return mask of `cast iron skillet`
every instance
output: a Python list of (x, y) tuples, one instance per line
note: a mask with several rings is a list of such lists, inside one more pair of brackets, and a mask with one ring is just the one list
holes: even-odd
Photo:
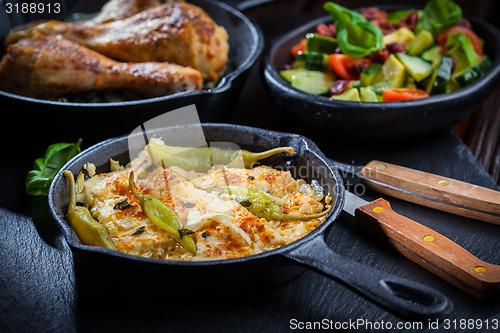
[[(147, 278), (148, 284), (161, 286), (174, 285), (180, 281), (187, 286), (197, 286), (201, 278), (204, 285), (220, 286), (234, 294), (234, 290), (262, 290), (290, 280), (301, 272), (300, 266), (311, 268), (342, 282), (376, 303), (404, 317), (417, 318), (441, 315), (451, 308), (449, 300), (438, 292), (426, 286), (388, 274), (345, 258), (333, 252), (324, 242), (324, 233), (340, 214), (344, 201), (344, 189), (342, 179), (313, 142), (302, 136), (268, 131), (255, 128), (222, 124), (204, 124), (203, 129), (207, 142), (233, 142), (243, 149), (259, 151), (279, 146), (292, 146), (297, 153), (294, 157), (275, 156), (264, 161), (265, 164), (290, 170), (293, 176), (302, 178), (309, 182), (315, 178), (333, 198), (332, 211), (321, 225), (305, 237), (283, 247), (256, 255), (236, 259), (200, 262), (169, 261), (138, 257), (102, 248), (82, 245), (64, 219), (67, 209), (69, 193), (67, 180), (60, 172), (54, 179), (48, 192), (48, 203), (51, 214), (61, 229), (74, 255), (75, 263), (84, 266), (83, 270), (96, 272), (98, 276), (114, 286), (119, 285), (129, 289), (137, 281)], [(61, 170), (70, 170), (75, 174), (81, 171), (83, 163), (92, 162), (97, 166), (97, 173), (109, 171), (109, 157), (124, 163), (129, 161), (127, 136), (101, 142), (79, 154), (65, 165)], [(186, 136), (186, 131), (178, 127), (162, 128), (163, 138), (166, 132), (176, 138)]]
[[(492, 66), (481, 79), (466, 87), (455, 92), (418, 100), (385, 103), (354, 102), (333, 100), (327, 97), (308, 94), (294, 88), (280, 77), (278, 71), (292, 62), (291, 47), (300, 41), (308, 32), (314, 32), (317, 24), (332, 22), (331, 16), (328, 15), (307, 23), (277, 39), (263, 57), (264, 79), (270, 96), (285, 115), (298, 124), (316, 132), (330, 135), (334, 134), (343, 139), (356, 140), (382, 140), (417, 137), (447, 129), (467, 116), (480, 106), (497, 86), (500, 76), (500, 31), (486, 22), (468, 17), (477, 33), (485, 41), (485, 51), (493, 61)], [(390, 11), (409, 8), (400, 6), (380, 6), (380, 8)]]
[[(81, 103), (59, 102), (25, 97), (0, 91), (0, 103), (11, 110), (23, 110), (22, 121), (30, 120), (22, 127), (32, 125), (34, 130), (52, 128), (62, 121), (54, 122), (54, 119), (64, 120), (77, 126), (81, 120), (93, 120), (93, 131), (84, 135), (98, 135), (101, 130), (105, 136), (98, 137), (100, 140), (114, 136), (126, 134), (128, 125), (133, 129), (137, 123), (141, 123), (169, 110), (192, 104), (196, 104), (201, 121), (222, 121), (224, 116), (230, 112), (250, 69), (261, 55), (263, 47), (263, 37), (260, 28), (238, 10), (231, 6), (215, 0), (189, 0), (189, 2), (202, 8), (212, 17), (216, 23), (224, 27), (228, 31), (230, 48), (229, 55), (228, 70), (222, 79), (215, 88), (208, 90), (183, 92), (177, 94), (153, 98), (130, 101), (107, 103)], [(106, 0), (81, 1), (64, 16), (77, 12), (89, 13), (98, 12)], [(3, 40), (10, 29), (9, 20), (5, 11), (0, 11), (0, 40), (3, 46)], [(40, 17), (26, 16), (20, 18), (17, 22), (29, 22)], [(57, 130), (65, 130), (64, 125)], [(1, 47), (0, 57), (4, 51)], [(72, 133), (76, 127), (71, 128)], [(16, 112), (11, 113), (16, 117)], [(0, 0), (0, 9), (2, 4)]]

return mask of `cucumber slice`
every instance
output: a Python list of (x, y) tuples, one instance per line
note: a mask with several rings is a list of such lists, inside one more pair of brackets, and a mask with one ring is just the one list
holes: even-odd
[(324, 73), (319, 71), (313, 71), (300, 68), (298, 69), (284, 70), (280, 71), (280, 76), (284, 79), (289, 83), (295, 88), (302, 91), (315, 95), (319, 95), (329, 93), (332, 85), (334, 81), (334, 76), (328, 73)]
[(431, 75), (433, 71), (433, 67), (429, 63), (422, 59), (418, 57), (408, 55), (401, 53), (397, 53), (396, 56), (400, 62), (404, 65), (409, 74), (414, 78), (417, 83), (423, 80), (427, 77)]
[(337, 39), (325, 36), (318, 35), (314, 34), (309, 34), (305, 37), (307, 38), (306, 51), (310, 52), (312, 51), (324, 53), (329, 54), (334, 54), (338, 46), (338, 42)]
[(365, 87), (370, 85), (382, 67), (382, 65), (376, 63), (368, 66), (369, 67), (364, 68), (360, 75), (360, 82), (361, 86)]
[(462, 87), (464, 87), (472, 83), (482, 76), (490, 67), (492, 63), (488, 56), (485, 56), (481, 61), (474, 66), (470, 68), (463, 71), (457, 73), (452, 76), (452, 80), (454, 81)]
[(353, 88), (345, 91), (342, 94), (338, 95), (332, 95), (331, 97), (332, 99), (350, 101), (361, 101), (360, 96), (358, 89)]
[(308, 51), (297, 54), (296, 62), (304, 62), (304, 68), (309, 70), (316, 71), (324, 71), (326, 67), (328, 55), (324, 53), (313, 51)]
[(451, 77), (452, 65), (452, 58), (449, 56), (443, 56), (441, 62), (439, 66), (434, 72), (425, 91), (431, 95), (442, 94), (448, 92), (448, 85)]

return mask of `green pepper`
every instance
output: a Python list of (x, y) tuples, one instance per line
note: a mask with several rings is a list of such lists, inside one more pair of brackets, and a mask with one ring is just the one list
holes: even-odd
[(471, 41), (464, 33), (460, 32), (461, 33), (452, 33), (448, 35), (446, 44), (447, 54), (455, 58), (456, 65), (454, 71), (459, 72), (468, 69), (477, 64), (481, 59), (479, 55), (475, 51)]
[(234, 186), (226, 186), (224, 187), (218, 187), (214, 189), (222, 194), (219, 196), (224, 200), (234, 200), (238, 202), (253, 214), (260, 218), (264, 218), (269, 221), (272, 220), (298, 220), (305, 221), (315, 219), (323, 216), (327, 214), (331, 211), (331, 206), (326, 206), (326, 210), (320, 213), (310, 215), (294, 214), (284, 214), (276, 203), (275, 204), (268, 194), (244, 187)]
[(462, 9), (457, 4), (450, 0), (431, 0), (425, 6), (421, 20), (417, 26), (416, 33), (423, 29), (431, 32), (434, 37), (435, 37), (441, 32), (450, 27), (457, 25), (462, 18)]
[(77, 235), (83, 244), (87, 245), (104, 247), (111, 249), (116, 249), (113, 243), (109, 238), (109, 234), (104, 226), (93, 218), (89, 211), (86, 207), (78, 206), (76, 204), (76, 187), (74, 177), (71, 171), (64, 170), (63, 173), (70, 183), (70, 199), (66, 218), (70, 226)]
[(150, 195), (141, 194), (136, 188), (134, 181), (134, 172), (131, 171), (129, 179), (129, 187), (133, 194), (138, 200), (143, 211), (150, 220), (157, 226), (168, 233), (185, 249), (193, 254), (196, 254), (196, 245), (193, 239), (189, 235), (191, 232), (183, 228), (179, 218), (175, 212), (160, 200)]
[(362, 58), (370, 55), (371, 53), (382, 49), (384, 45), (382, 31), (375, 25), (364, 18), (361, 14), (331, 2), (327, 2), (323, 7), (331, 14), (336, 26), (337, 38), (340, 48), (343, 53), (355, 58)]
[(164, 167), (176, 166), (188, 171), (193, 170), (197, 172), (205, 172), (215, 165), (230, 165), (242, 159), (244, 164), (245, 168), (250, 168), (256, 162), (267, 157), (283, 152), (294, 154), (293, 147), (280, 147), (259, 153), (255, 153), (244, 150), (228, 150), (214, 147), (192, 148), (169, 146), (161, 144), (150, 143), (146, 146), (146, 150), (150, 153), (153, 159), (161, 162)]

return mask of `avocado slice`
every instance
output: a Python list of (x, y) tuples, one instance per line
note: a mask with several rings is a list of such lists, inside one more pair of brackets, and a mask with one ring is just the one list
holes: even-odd
[(414, 35), (413, 31), (406, 27), (401, 27), (399, 29), (388, 34), (383, 37), (384, 45), (385, 46), (392, 43), (399, 43), (406, 44), (410, 42), (415, 38), (415, 33)]
[(378, 99), (376, 94), (374, 90), (370, 87), (361, 87), (359, 90), (360, 94), (360, 98), (362, 102), (378, 102)]
[(415, 37), (415, 38), (408, 43), (406, 47), (406, 50), (409, 56), (417, 56), (430, 47), (434, 44), (434, 39), (432, 35), (432, 33), (427, 30), (421, 30)]
[(398, 60), (394, 54), (391, 54), (375, 77), (371, 84), (376, 93), (382, 93), (383, 90), (389, 88), (400, 88), (404, 85), (406, 78), (406, 70), (404, 65)]
[(430, 63), (431, 63), (433, 68), (437, 68), (440, 64), (442, 55), (441, 50), (441, 46), (437, 45), (436, 45), (427, 50), (421, 54), (421, 58), (426, 61)]
[(360, 96), (358, 89), (354, 88), (352, 88), (345, 91), (341, 94), (337, 95), (332, 95), (331, 97), (332, 99), (348, 101), (361, 101)]

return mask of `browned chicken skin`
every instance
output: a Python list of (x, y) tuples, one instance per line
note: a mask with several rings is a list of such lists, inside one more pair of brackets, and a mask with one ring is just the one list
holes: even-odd
[(0, 89), (16, 94), (38, 98), (60, 97), (66, 94), (111, 89), (121, 89), (133, 92), (144, 97), (152, 97), (166, 95), (187, 90), (200, 90), (203, 84), (203, 80), (200, 72), (194, 69), (174, 64), (153, 62), (137, 63), (120, 63), (78, 44), (60, 37), (51, 36), (43, 37), (36, 39), (22, 39), (16, 43), (10, 45), (0, 64)]
[(121, 20), (134, 15), (140, 12), (160, 5), (169, 2), (171, 2), (182, 1), (180, 0), (115, 0), (110, 0), (105, 4), (97, 15), (93, 18), (84, 23), (91, 24), (95, 24), (106, 23)]
[(42, 35), (58, 35), (88, 47), (116, 60), (135, 62), (146, 62), (150, 61), (169, 62), (192, 67), (199, 70), (202, 74), (205, 80), (217, 80), (225, 70), (228, 58), (228, 35), (225, 29), (219, 26), (199, 7), (183, 2), (173, 2), (153, 7), (126, 18), (112, 22), (95, 24), (77, 23), (68, 23), (56, 21), (51, 21), (23, 30), (11, 33), (6, 39), (7, 44), (15, 42), (21, 38), (36, 38)]

